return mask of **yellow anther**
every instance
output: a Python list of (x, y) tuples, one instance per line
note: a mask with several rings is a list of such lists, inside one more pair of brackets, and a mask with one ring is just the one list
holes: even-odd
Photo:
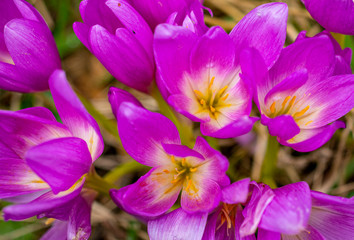
[(174, 164), (175, 162), (175, 158), (172, 154), (171, 156), (171, 160)]
[(185, 172), (186, 172), (186, 169), (184, 169), (180, 171), (176, 168), (175, 169), (177, 173), (174, 177), (176, 180), (178, 177), (179, 176)]
[(166, 169), (162, 171), (167, 174), (171, 172), (170, 171)]
[(188, 180), (188, 182), (187, 186), (185, 190), (186, 191), (188, 192), (192, 184), (192, 180)]
[(212, 77), (210, 83), (209, 84), (209, 88), (211, 88), (214, 82), (215, 78), (216, 77)]
[(305, 122), (305, 126), (306, 126), (312, 123), (314, 121), (310, 120), (312, 121), (308, 121), (306, 124)]
[(215, 113), (216, 109), (212, 106), (210, 106), (210, 111), (213, 113)]
[(49, 218), (45, 221), (45, 225), (49, 225), (53, 223), (55, 220), (54, 218)]
[(186, 158), (183, 158), (181, 162), (183, 167), (184, 165), (185, 167), (186, 159)]
[(284, 108), (286, 104), (291, 97), (292, 96), (287, 96), (283, 102), (282, 104), (282, 108)]
[(310, 107), (311, 106), (307, 106), (302, 110), (300, 111), (295, 113), (293, 117), (296, 118), (300, 117), (306, 113)]
[(190, 172), (196, 172), (197, 170), (197, 168), (190, 168), (190, 170), (189, 168)]
[(205, 106), (206, 103), (204, 99), (201, 99), (200, 102), (201, 105)]
[(194, 90), (194, 92), (198, 97), (202, 98), (203, 96), (202, 92), (201, 92), (198, 90)]
[(227, 99), (229, 95), (230, 94), (226, 94), (221, 100), (225, 101)]
[(222, 88), (219, 92), (220, 97), (225, 91), (228, 87), (228, 85), (226, 85), (226, 86)]
[(271, 113), (275, 113), (275, 109), (276, 111), (275, 107), (275, 103), (274, 101), (270, 107)]

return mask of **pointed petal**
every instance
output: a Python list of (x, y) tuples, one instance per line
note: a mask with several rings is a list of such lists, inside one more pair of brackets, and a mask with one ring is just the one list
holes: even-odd
[(168, 154), (184, 158), (184, 157), (188, 157), (190, 156), (202, 159), (204, 160), (205, 159), (201, 154), (196, 151), (193, 150), (188, 147), (183, 145), (171, 144), (162, 144), (162, 145), (164, 149)]
[(97, 123), (91, 115), (87, 111), (74, 92), (70, 86), (66, 78), (64, 71), (58, 70), (51, 75), (49, 82), (51, 91), (53, 98), (55, 104), (62, 121), (67, 126), (74, 136), (82, 139), (86, 142), (92, 157), (92, 161), (96, 160), (101, 154), (104, 146), (102, 137), (100, 133), (99, 127)]
[(268, 127), (269, 133), (270, 135), (275, 136), (276, 136), (281, 140), (285, 141), (290, 139), (300, 133), (300, 129), (296, 122), (295, 121), (292, 116), (288, 115), (281, 115), (274, 118), (269, 118), (262, 114), (261, 123), (264, 125)]
[(92, 52), (92, 51), (89, 40), (90, 27), (84, 23), (78, 22), (74, 22), (73, 25), (73, 29), (76, 35), (79, 39), (90, 52)]
[(45, 142), (30, 149), (25, 156), (29, 167), (51, 186), (53, 193), (56, 194), (59, 192), (67, 190), (85, 174), (88, 173), (92, 163), (91, 157), (86, 144), (81, 138), (61, 138)]
[(12, 197), (30, 193), (50, 188), (47, 183), (46, 183), (40, 178), (28, 167), (26, 162), (24, 159), (16, 158), (6, 158), (0, 157), (0, 199)]
[(91, 28), (90, 35), (90, 44), (93, 53), (98, 59), (116, 79), (128, 86), (143, 92), (149, 92), (153, 80), (154, 68), (153, 63), (144, 49), (135, 37), (133, 33), (123, 28), (119, 28), (114, 35), (104, 28), (98, 25), (96, 25)]
[(155, 217), (165, 213), (169, 209), (170, 209), (177, 199), (182, 185), (171, 183), (174, 179), (174, 175), (163, 172), (164, 168), (152, 168), (147, 174), (143, 176), (135, 183), (122, 188), (118, 190), (112, 189), (110, 192), (111, 197), (115, 203), (129, 213), (135, 215), (147, 217)]
[(85, 179), (76, 184), (70, 189), (64, 192), (60, 192), (59, 194), (54, 195), (52, 191), (44, 194), (38, 198), (28, 203), (14, 205), (8, 206), (3, 209), (4, 217), (5, 220), (22, 220), (34, 216), (39, 215), (57, 208), (68, 203), (77, 196), (78, 196), (82, 188)]
[(182, 207), (173, 211), (154, 220), (148, 221), (148, 230), (149, 236), (151, 240), (162, 240), (160, 239), (169, 240), (182, 239), (195, 240), (199, 240), (202, 238), (207, 219), (208, 213), (200, 213), (190, 214), (182, 210)]
[(17, 111), (18, 112), (28, 114), (39, 117), (43, 119), (45, 119), (51, 121), (56, 121), (56, 119), (52, 112), (48, 109), (43, 107), (30, 107), (32, 108), (28, 108)]
[(270, 204), (268, 205), (263, 214), (263, 216), (260, 222), (259, 227), (270, 231), (283, 233), (284, 234), (297, 234), (306, 228), (310, 216), (311, 208), (311, 200), (310, 189), (307, 183), (303, 182), (298, 182), (281, 187), (273, 190), (275, 196)]
[(333, 135), (337, 129), (341, 128), (345, 128), (345, 123), (340, 121), (337, 121), (333, 123), (333, 124), (318, 128), (312, 129), (301, 129), (300, 133), (298, 134), (293, 138), (287, 141), (285, 141), (279, 140), (280, 143), (286, 146), (288, 146), (299, 152), (309, 152), (315, 150), (320, 147), (328, 141)]
[(245, 203), (248, 197), (249, 189), (250, 178), (246, 178), (238, 181), (222, 189), (222, 202), (230, 204)]
[(37, 10), (29, 3), (25, 1), (17, 0), (13, 0), (13, 1), (17, 8), (20, 12), (22, 16), (26, 19), (27, 19), (40, 22), (41, 23), (44, 25), (46, 25), (45, 21), (44, 20)]
[(244, 48), (252, 47), (258, 50), (264, 59), (268, 68), (272, 66), (277, 59), (285, 42), (288, 11), (288, 6), (284, 3), (267, 3), (269, 4), (264, 4), (256, 8), (246, 15), (234, 28), (231, 32), (230, 36), (236, 44), (236, 55), (239, 55)]
[(117, 115), (118, 129), (121, 140), (124, 148), (132, 158), (142, 164), (153, 167), (158, 166), (165, 165), (166, 161), (170, 162), (169, 156), (162, 147), (162, 143), (167, 144), (180, 144), (179, 135), (177, 129), (169, 119), (158, 113), (154, 113), (128, 102), (123, 102), (120, 107)]
[(41, 118), (31, 115), (25, 113), (17, 112), (6, 111), (0, 110), (0, 129), (2, 130), (2, 134), (0, 134), (0, 141), (7, 146), (20, 157), (23, 158), (26, 152), (32, 147), (49, 140), (58, 138), (63, 137), (71, 137), (72, 135), (68, 129), (63, 125), (59, 123)]

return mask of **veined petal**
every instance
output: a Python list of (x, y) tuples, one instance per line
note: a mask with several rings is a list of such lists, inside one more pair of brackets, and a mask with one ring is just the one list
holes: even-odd
[(53, 98), (55, 104), (62, 121), (69, 129), (73, 134), (73, 136), (83, 139), (87, 144), (87, 145), (92, 157), (92, 161), (94, 161), (101, 155), (104, 146), (102, 137), (100, 133), (99, 127), (97, 123), (94, 119), (87, 111), (74, 92), (70, 86), (66, 78), (64, 71), (58, 70), (53, 73), (49, 81), (51, 91)]
[(85, 179), (83, 180), (74, 185), (74, 186), (65, 192), (61, 192), (55, 195), (53, 192), (49, 192), (42, 195), (36, 199), (28, 203), (19, 204), (8, 206), (3, 209), (4, 217), (5, 220), (22, 220), (33, 216), (42, 214), (48, 211), (50, 211), (68, 203), (77, 196), (78, 196), (83, 186)]
[[(308, 225), (306, 229), (298, 234), (294, 235), (290, 235), (282, 234), (281, 237), (282, 240), (321, 240), (328, 240), (330, 239), (326, 238), (314, 228), (312, 226)], [(336, 239), (331, 239), (334, 240)], [(345, 239), (344, 237), (343, 239)]]
[(60, 138), (49, 141), (43, 143), (33, 147), (27, 152), (25, 157), (29, 167), (51, 186), (53, 193), (56, 194), (59, 192), (67, 190), (85, 174), (89, 172), (92, 162), (91, 156), (86, 144), (81, 138)]
[(96, 25), (91, 28), (89, 37), (90, 41), (90, 45), (93, 53), (98, 59), (116, 79), (128, 86), (143, 92), (149, 92), (153, 80), (154, 66), (152, 61), (147, 53), (135, 37), (133, 33), (126, 29), (122, 28), (117, 29), (115, 35), (99, 25)]
[(182, 158), (191, 156), (194, 157), (199, 158), (204, 160), (205, 158), (198, 152), (189, 148), (189, 147), (183, 145), (171, 144), (162, 144), (163, 149), (169, 154), (172, 155), (179, 157), (183, 157)]
[(182, 93), (181, 88), (181, 84), (184, 83), (183, 79), (183, 75), (185, 71), (189, 70), (190, 58), (190, 53), (198, 38), (196, 34), (186, 28), (179, 26), (175, 26), (168, 24), (161, 24), (156, 27), (154, 38), (154, 53), (158, 75), (157, 81), (158, 86), (165, 86), (170, 94), (175, 94)]
[(246, 15), (234, 28), (231, 32), (230, 36), (236, 44), (236, 55), (239, 55), (244, 48), (252, 47), (258, 50), (265, 61), (268, 68), (272, 66), (277, 59), (285, 42), (288, 11), (288, 6), (284, 3), (267, 3), (269, 4), (264, 4), (256, 8)]
[(336, 239), (351, 239), (354, 233), (354, 198), (345, 198), (334, 196), (327, 195), (323, 193), (313, 191), (311, 192), (312, 200), (312, 207), (310, 219), (308, 223), (327, 239), (333, 240)]
[(46, 25), (45, 21), (39, 13), (29, 2), (20, 0), (13, 0), (13, 1), (16, 6), (18, 10), (25, 19), (27, 19), (40, 22), (41, 23), (44, 25)]
[(255, 233), (264, 212), (275, 196), (274, 192), (270, 188), (270, 187), (262, 183), (258, 184), (254, 182), (250, 182), (253, 186), (253, 190), (252, 195), (250, 200), (246, 206), (243, 211), (243, 215), (245, 218), (243, 222), (240, 227), (240, 236), (242, 237), (253, 234)]
[(297, 234), (306, 229), (311, 210), (311, 199), (310, 190), (308, 184), (304, 182), (298, 182), (281, 187), (273, 190), (275, 196), (271, 202), (267, 207), (264, 212), (262, 218), (260, 222), (259, 227), (270, 231), (283, 233), (284, 234)]
[(39, 191), (50, 188), (48, 184), (35, 174), (27, 165), (26, 160), (19, 158), (8, 158), (2, 157), (0, 160), (0, 199), (12, 197), (26, 194)]
[(277, 232), (274, 232), (270, 231), (260, 228), (258, 230), (257, 240), (281, 240), (285, 238), (282, 238), (281, 233)]
[(182, 239), (195, 240), (199, 240), (202, 238), (208, 216), (208, 213), (198, 213), (190, 214), (186, 212), (181, 208), (180, 208), (173, 211), (154, 220), (150, 220), (148, 223), (148, 230), (149, 236), (151, 240), (162, 240), (160, 239), (169, 240)]
[(56, 220), (53, 224), (51, 228), (41, 237), (41, 240), (67, 240), (67, 234), (68, 222), (66, 221), (62, 221)]
[(177, 129), (169, 119), (158, 113), (151, 112), (130, 102), (123, 102), (119, 108), (117, 116), (118, 128), (119, 133), (124, 148), (132, 158), (142, 164), (153, 167), (158, 166), (162, 166), (170, 162), (170, 158), (163, 148), (161, 143), (168, 144), (181, 144), (180, 141)]
[(193, 186), (188, 189), (188, 185), (184, 187), (182, 191), (181, 202), (181, 206), (183, 210), (189, 213), (204, 212), (210, 212), (219, 205), (221, 198), (221, 190), (219, 184), (212, 180), (206, 178), (196, 177), (192, 179), (193, 181)]
[(25, 113), (0, 110), (0, 129), (2, 130), (2, 134), (0, 134), (0, 141), (7, 146), (21, 158), (23, 158), (26, 152), (32, 147), (49, 140), (64, 137), (72, 137), (71, 132), (63, 125), (59, 123), (41, 118), (31, 115)]
[(122, 207), (126, 211), (131, 214), (147, 217), (155, 217), (165, 213), (169, 209), (170, 209), (177, 199), (182, 186), (181, 184), (172, 183), (174, 176), (173, 174), (165, 173), (164, 170), (172, 170), (161, 168), (152, 168), (147, 174), (143, 176), (135, 183), (122, 188), (118, 190), (113, 189), (109, 192), (113, 200), (117, 205)]
[(292, 116), (288, 115), (281, 115), (274, 118), (268, 118), (267, 116), (263, 115), (262, 114), (261, 123), (264, 125), (268, 127), (269, 133), (269, 134), (273, 136), (277, 136), (280, 140), (285, 141), (290, 139), (294, 137), (301, 132), (299, 127)]
[(48, 109), (43, 107), (37, 106), (39, 107), (34, 107), (23, 109), (16, 112), (23, 113), (39, 117), (45, 120), (54, 121), (52, 122), (56, 121), (56, 119), (52, 112)]
[(246, 178), (238, 181), (222, 189), (222, 202), (230, 204), (245, 203), (248, 197), (249, 189), (250, 178)]
[(0, 61), (0, 88), (6, 90), (11, 91), (24, 92), (31, 92), (35, 91), (35, 87), (32, 86), (32, 81), (28, 81), (28, 79), (32, 79), (32, 78), (22, 71), (19, 71), (19, 70), (15, 65)]
[(345, 123), (340, 121), (337, 121), (333, 123), (333, 124), (318, 128), (312, 129), (301, 129), (300, 133), (298, 134), (294, 137), (293, 138), (286, 141), (278, 140), (282, 144), (290, 147), (297, 151), (302, 152), (309, 152), (314, 150), (320, 147), (328, 141), (333, 135), (336, 130), (340, 128), (345, 128)]

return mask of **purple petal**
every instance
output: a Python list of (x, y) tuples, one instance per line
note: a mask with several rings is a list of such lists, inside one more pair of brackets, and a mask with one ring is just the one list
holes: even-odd
[(17, 8), (20, 12), (22, 16), (26, 19), (27, 19), (40, 22), (41, 23), (44, 25), (46, 25), (45, 21), (44, 20), (37, 10), (29, 3), (27, 1), (19, 0), (13, 0), (13, 1)]
[(162, 144), (163, 149), (169, 154), (172, 155), (183, 158), (186, 157), (192, 156), (193, 157), (199, 158), (204, 160), (205, 159), (201, 154), (196, 151), (191, 149), (188, 147), (183, 145), (171, 144)]
[(56, 121), (56, 119), (52, 112), (48, 109), (43, 107), (30, 107), (32, 108), (28, 108), (17, 111), (18, 112), (33, 115), (31, 116), (36, 116), (46, 120), (52, 121)]
[(168, 144), (180, 144), (179, 135), (177, 129), (169, 119), (158, 113), (151, 112), (130, 102), (123, 102), (119, 108), (117, 116), (118, 128), (119, 134), (124, 148), (132, 158), (142, 164), (153, 167), (163, 165), (165, 165), (166, 161), (170, 162), (169, 155), (164, 150), (161, 143)]
[[(73, 25), (73, 29), (76, 35), (79, 39), (84, 45), (87, 49), (92, 52), (92, 49), (90, 45), (89, 38), (90, 31), (90, 27), (84, 23), (78, 22), (74, 22)], [(84, 2), (83, 0), (82, 2)]]
[(27, 165), (26, 160), (19, 158), (6, 158), (2, 156), (0, 159), (0, 199), (12, 197), (26, 194), (50, 188), (47, 183), (46, 183), (33, 172)]
[(13, 151), (11, 147), (8, 146), (0, 140), (0, 154), (1, 158), (18, 158), (18, 155)]
[[(290, 235), (282, 234), (281, 237), (282, 240), (294, 240), (295, 237), (295, 239), (308, 240), (328, 240), (332, 238), (326, 238), (317, 231), (318, 230), (314, 228), (309, 225), (305, 228), (307, 229), (295, 235)], [(335, 240), (336, 240), (336, 238), (332, 239)], [(344, 237), (343, 239), (345, 239)]]
[(199, 240), (202, 238), (207, 219), (208, 213), (202, 213), (188, 214), (180, 208), (173, 211), (154, 220), (148, 221), (148, 233), (151, 240), (162, 240), (160, 239), (169, 240), (182, 239), (195, 240)]
[(231, 32), (230, 36), (236, 44), (236, 55), (239, 55), (244, 48), (252, 47), (258, 50), (265, 61), (268, 68), (272, 66), (277, 59), (285, 42), (288, 11), (288, 6), (284, 3), (267, 3), (269, 4), (264, 4), (256, 8), (246, 15), (234, 28)]
[(297, 135), (293, 138), (287, 141), (278, 141), (282, 144), (290, 147), (297, 151), (302, 152), (308, 152), (313, 151), (320, 147), (328, 141), (333, 135), (336, 130), (340, 128), (345, 128), (345, 123), (340, 121), (337, 121), (333, 123), (333, 124), (318, 128), (312, 129), (302, 129), (298, 135)]
[(215, 131), (214, 129), (210, 129), (210, 128), (207, 123), (201, 123), (201, 132), (203, 135), (210, 136), (216, 138), (231, 138), (246, 134), (247, 133), (252, 130), (252, 128), (255, 122), (259, 120), (259, 118), (255, 117), (244, 116), (240, 116), (238, 120), (234, 120), (229, 124)]
[(56, 194), (61, 191), (64, 191), (68, 189), (85, 174), (89, 172), (92, 162), (91, 156), (86, 144), (82, 139), (76, 138), (60, 138), (45, 142), (30, 149), (25, 156), (29, 167), (51, 186), (53, 193)]
[(126, 2), (121, 0), (107, 0), (106, 4), (125, 27), (127, 29), (134, 34), (135, 37), (141, 45), (145, 50), (149, 57), (149, 60), (153, 58), (152, 46), (153, 36), (152, 32), (149, 26), (141, 15), (130, 5)]
[(218, 207), (213, 213), (209, 214), (205, 228), (202, 240), (215, 240), (216, 230), (219, 216), (221, 212), (221, 207)]
[(165, 86), (171, 94), (180, 93), (180, 84), (183, 83), (183, 73), (189, 69), (190, 57), (190, 53), (197, 40), (197, 35), (191, 31), (183, 27), (166, 24), (162, 24), (158, 26), (157, 25), (154, 36), (154, 53), (159, 77), (157, 82), (158, 86)]
[(248, 197), (249, 189), (250, 178), (246, 178), (238, 181), (222, 189), (222, 202), (230, 204), (244, 203), (246, 202)]
[(130, 93), (124, 90), (118, 88), (112, 87), (110, 87), (108, 95), (109, 101), (110, 102), (113, 113), (117, 119), (117, 116), (120, 105), (124, 102), (129, 102), (135, 104), (136, 106), (143, 107), (141, 103)]
[(100, 133), (99, 127), (97, 123), (91, 115), (87, 111), (74, 92), (70, 86), (66, 78), (64, 71), (58, 70), (51, 75), (49, 82), (52, 95), (57, 109), (62, 121), (69, 129), (73, 134), (73, 136), (83, 139), (87, 144), (87, 145), (92, 157), (92, 161), (96, 160), (101, 154), (104, 146), (102, 137)]
[(282, 238), (281, 233), (277, 232), (274, 232), (270, 231), (260, 228), (258, 230), (257, 240), (281, 240), (285, 238)]
[(261, 123), (264, 125), (268, 127), (269, 133), (269, 134), (273, 136), (277, 136), (280, 139), (285, 141), (290, 139), (300, 133), (300, 129), (299, 127), (291, 115), (281, 115), (277, 117), (273, 118), (269, 118), (262, 114)]
[(143, 92), (149, 92), (153, 80), (154, 68), (152, 61), (147, 53), (135, 37), (133, 33), (128, 30), (123, 28), (119, 28), (114, 35), (104, 28), (98, 25), (96, 25), (91, 28), (90, 35), (90, 44), (93, 53), (114, 77), (121, 82), (128, 86)]
[(202, 179), (196, 179), (194, 182), (193, 180), (195, 188), (188, 191), (184, 188), (182, 192), (181, 201), (181, 206), (185, 211), (189, 213), (202, 212), (210, 212), (219, 205), (221, 198), (221, 190), (219, 184), (214, 181), (207, 178)]
[(77, 184), (72, 188), (64, 192), (60, 192), (59, 194), (54, 195), (52, 191), (44, 194), (38, 198), (28, 203), (14, 205), (8, 206), (3, 209), (4, 217), (5, 220), (21, 220), (50, 211), (68, 203), (77, 196), (78, 196), (82, 188), (85, 179)]
[(19, 112), (1, 111), (0, 109), (0, 128), (2, 132), (0, 135), (0, 141), (7, 146), (20, 157), (23, 158), (28, 149), (39, 144), (49, 140), (58, 138), (63, 137), (72, 137), (72, 135), (68, 129), (63, 125), (53, 121), (48, 120), (31, 115)]
[(240, 227), (240, 236), (242, 237), (253, 234), (255, 233), (259, 223), (260, 222), (264, 212), (275, 196), (274, 192), (266, 185), (262, 183), (258, 184), (254, 182), (250, 182), (253, 186), (253, 190), (252, 195), (250, 200), (246, 206), (243, 211), (243, 215), (245, 218)]
[(171, 183), (174, 179), (172, 174), (163, 174), (163, 168), (152, 168), (147, 174), (143, 176), (135, 183), (122, 188), (118, 190), (112, 189), (110, 192), (111, 197), (115, 203), (129, 213), (135, 215), (147, 217), (156, 217), (166, 212), (176, 201), (182, 186)]
[(5, 42), (9, 52), (14, 62), (16, 67), (30, 77), (30, 83), (32, 88), (38, 91), (47, 90), (48, 88), (48, 79), (51, 73), (56, 69), (60, 69), (61, 65), (59, 56), (53, 36), (47, 26), (41, 23), (34, 21), (22, 19), (15, 19), (6, 24), (4, 31)]
[(308, 184), (304, 182), (300, 182), (287, 185), (277, 189), (273, 189), (275, 196), (270, 204), (268, 205), (263, 214), (263, 216), (260, 222), (259, 227), (270, 231), (283, 233), (286, 234), (296, 234), (300, 232), (306, 228), (310, 214), (311, 210), (311, 201), (310, 190)]
[(309, 224), (325, 237), (327, 239), (351, 239), (354, 233), (354, 198), (349, 199), (340, 197), (327, 195), (323, 193), (313, 191), (311, 192), (312, 200), (312, 209)]
[(53, 226), (42, 236), (40, 240), (67, 240), (67, 234), (68, 222), (66, 221), (62, 221), (56, 220), (53, 224)]
[(314, 19), (321, 25), (329, 31), (336, 32), (348, 35), (354, 35), (354, 2), (350, 0), (327, 0), (323, 1), (319, 0), (303, 0), (306, 8)]

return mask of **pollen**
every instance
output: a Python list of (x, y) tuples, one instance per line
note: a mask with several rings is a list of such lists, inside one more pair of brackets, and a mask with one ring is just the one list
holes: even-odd
[(210, 106), (210, 111), (213, 113), (217, 112), (216, 111), (216, 109), (212, 106)]

